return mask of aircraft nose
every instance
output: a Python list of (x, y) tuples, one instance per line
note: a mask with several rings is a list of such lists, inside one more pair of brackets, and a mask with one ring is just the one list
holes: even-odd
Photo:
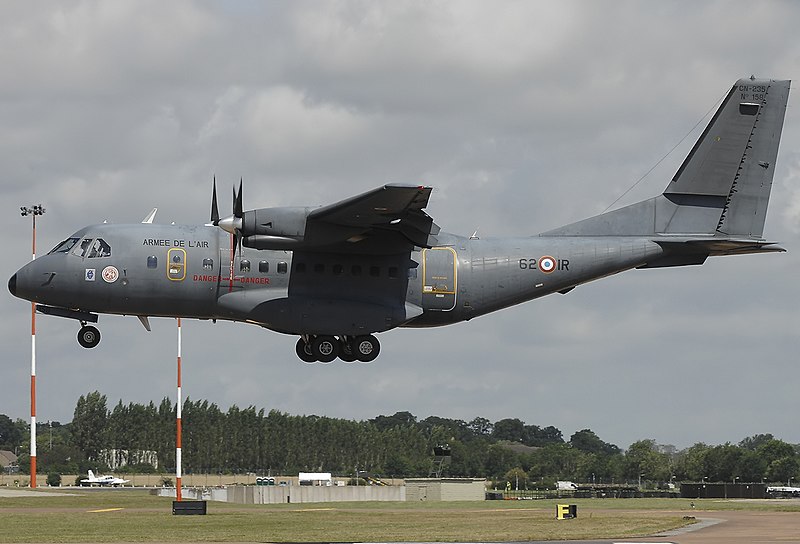
[(8, 284), (8, 288), (12, 295), (16, 296), (16, 290), (17, 276), (15, 273), (9, 280)]

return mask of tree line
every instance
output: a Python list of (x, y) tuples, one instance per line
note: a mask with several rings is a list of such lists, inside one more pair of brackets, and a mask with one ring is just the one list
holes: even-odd
[[(359, 421), (312, 415), (296, 416), (273, 410), (232, 406), (226, 410), (209, 401), (185, 399), (182, 409), (182, 460), (184, 473), (223, 473), (294, 474), (301, 471), (330, 472), (340, 476), (367, 474), (380, 477), (426, 477), (432, 472), (434, 447), (445, 445), (451, 454), (440, 473), (448, 477), (486, 477), (500, 482), (509, 481), (522, 488), (552, 485), (554, 479), (603, 484), (643, 481), (651, 485), (673, 481), (789, 482), (800, 477), (800, 448), (767, 434), (752, 435), (737, 444), (709, 445), (700, 442), (681, 451), (649, 439), (636, 441), (625, 450), (606, 442), (589, 429), (578, 430), (568, 440), (553, 426), (540, 427), (512, 417), (493, 422), (481, 417), (468, 421), (431, 416), (421, 420), (406, 411)], [(175, 433), (176, 405), (167, 397), (158, 404), (118, 403), (109, 409), (106, 396), (96, 391), (79, 396), (71, 423), (38, 423), (37, 428), (37, 464), (41, 472), (83, 473), (87, 470), (107, 470), (111, 464), (117, 472), (170, 472), (175, 470)], [(0, 413), (0, 448), (18, 452), (21, 473), (29, 470), (29, 425), (23, 420), (14, 421)]]

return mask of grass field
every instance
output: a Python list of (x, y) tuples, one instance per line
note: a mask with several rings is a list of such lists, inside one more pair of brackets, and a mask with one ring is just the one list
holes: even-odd
[(800, 505), (785, 506), (776, 502), (751, 502), (695, 500), (695, 510), (687, 499), (586, 499), (568, 501), (578, 505), (578, 519), (555, 521), (555, 504), (563, 501), (495, 501), (456, 503), (334, 503), (262, 505), (237, 505), (209, 502), (207, 516), (172, 516), (171, 511), (172, 499), (153, 496), (144, 491), (98, 490), (87, 492), (78, 490), (73, 497), (57, 492), (42, 492), (36, 497), (0, 498), (0, 542), (264, 542), (375, 541), (475, 541), (543, 540), (628, 537), (649, 535), (691, 523), (682, 518), (704, 511), (726, 509), (800, 510)]

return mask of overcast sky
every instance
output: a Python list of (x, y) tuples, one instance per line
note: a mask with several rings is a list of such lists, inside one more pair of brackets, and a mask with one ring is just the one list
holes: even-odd
[[(230, 185), (244, 177), (244, 208), (327, 204), (392, 181), (434, 186), (428, 210), (443, 230), (468, 235), (479, 228), (481, 237), (531, 235), (602, 212), (685, 136), (741, 76), (800, 79), (799, 3), (793, 2), (300, 2), (69, 1), (57, 3), (3, 2), (0, 8), (0, 188), (5, 246), (0, 268), (3, 282), (30, 259), (31, 220), (19, 217), (19, 206), (42, 203), (48, 211), (37, 224), (39, 254), (88, 223), (137, 222), (158, 206), (156, 222), (207, 223), (212, 176), (217, 175), (222, 211), (230, 208)], [(431, 415), (460, 419), (517, 417), (529, 424), (558, 426), (566, 437), (585, 427), (623, 448), (644, 437), (683, 448), (699, 441), (716, 445), (764, 432), (800, 444), (800, 335), (800, 121), (798, 92), (790, 96), (764, 237), (783, 243), (789, 253), (710, 259), (703, 267), (633, 271), (457, 325), (427, 330), (402, 329), (381, 334), (382, 354), (373, 364), (303, 365), (294, 355), (295, 338), (245, 324), (186, 321), (183, 328), (184, 395), (217, 403), (356, 419), (408, 410), (421, 419)], [(78, 395), (99, 389), (110, 404), (175, 398), (176, 321), (156, 318), (149, 334), (134, 317), (100, 316), (101, 344), (89, 351), (76, 344), (77, 322), (41, 315), (37, 320), (37, 420), (70, 421)], [(29, 419), (30, 305), (5, 292), (0, 298), (0, 414)], [(616, 207), (661, 193), (707, 120)]]

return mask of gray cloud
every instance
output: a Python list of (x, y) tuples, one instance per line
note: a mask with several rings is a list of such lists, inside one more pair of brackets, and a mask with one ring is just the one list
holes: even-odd
[[(223, 211), (230, 205), (227, 187), (244, 176), (246, 207), (323, 204), (393, 181), (434, 185), (429, 211), (444, 229), (468, 235), (478, 227), (482, 237), (532, 234), (603, 211), (686, 134), (740, 76), (797, 78), (800, 47), (794, 37), (800, 8), (793, 3), (697, 2), (556, 2), (294, 2), (285, 4), (185, 2), (74, 2), (43, 9), (20, 3), (0, 7), (0, 153), (7, 255), (0, 267), (6, 278), (28, 259), (30, 227), (17, 214), (18, 205), (42, 202), (49, 210), (39, 225), (40, 253), (85, 224), (102, 221), (137, 222), (155, 205), (161, 222), (201, 223), (208, 220), (211, 177), (217, 175)], [(717, 444), (765, 431), (797, 443), (795, 390), (800, 374), (792, 360), (797, 348), (797, 237), (800, 232), (800, 135), (794, 94), (790, 99), (766, 235), (787, 245), (789, 254), (715, 259), (696, 269), (636, 271), (466, 323), (434, 330), (398, 330), (382, 335), (382, 356), (373, 364), (301, 365), (293, 354), (294, 339), (242, 324), (185, 322), (185, 390), (192, 398), (359, 419), (401, 410), (465, 419), (516, 417), (570, 433), (588, 427), (623, 448), (640, 437), (685, 446), (700, 440)], [(90, 353), (77, 346), (72, 321), (39, 318), (39, 419), (69, 420), (78, 395), (98, 388), (113, 400), (146, 402), (174, 395), (174, 321), (156, 320), (149, 334), (132, 318), (102, 317), (103, 343)], [(0, 412), (25, 419), (28, 412), (28, 306), (8, 295), (0, 298), (2, 357)], [(697, 131), (617, 205), (626, 204), (661, 192), (697, 136)]]

